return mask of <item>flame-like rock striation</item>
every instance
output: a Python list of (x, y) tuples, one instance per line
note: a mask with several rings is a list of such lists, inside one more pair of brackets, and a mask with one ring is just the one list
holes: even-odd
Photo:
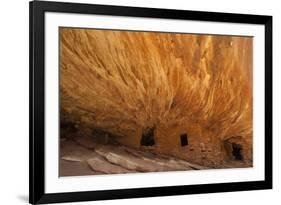
[[(165, 128), (195, 124), (202, 130), (208, 130), (217, 138), (222, 141), (234, 136), (241, 136), (250, 144), (252, 140), (252, 37), (212, 35), (201, 35), (170, 33), (119, 31), (87, 29), (60, 28), (60, 83), (62, 119), (67, 118), (94, 128), (105, 130), (118, 136), (129, 136), (135, 130), (150, 127), (161, 127)], [(251, 145), (247, 145), (250, 150)]]

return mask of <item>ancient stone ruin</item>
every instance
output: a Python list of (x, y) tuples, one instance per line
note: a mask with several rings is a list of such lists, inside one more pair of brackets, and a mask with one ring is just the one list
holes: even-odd
[[(154, 32), (139, 32), (65, 28), (60, 28), (60, 83), (61, 137), (65, 139), (75, 139), (79, 142), (79, 138), (92, 139), (88, 144), (105, 145), (125, 147), (132, 152), (139, 153), (143, 157), (149, 153), (155, 156), (170, 157), (200, 166), (211, 168), (246, 167), (252, 166), (252, 42), (252, 37), (181, 34), (174, 34)], [(107, 155), (102, 148), (97, 149), (99, 153), (113, 161), (111, 155)], [(91, 162), (101, 162), (97, 159)]]

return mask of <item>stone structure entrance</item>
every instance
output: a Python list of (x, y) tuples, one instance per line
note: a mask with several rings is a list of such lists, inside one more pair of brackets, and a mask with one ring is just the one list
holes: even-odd
[(242, 155), (243, 148), (241, 144), (232, 143), (232, 154), (236, 161), (237, 160), (243, 160), (243, 153)]
[(236, 137), (232, 137), (224, 141), (224, 144), (228, 158), (232, 160), (239, 160), (243, 161), (244, 159), (244, 152), (243, 147), (245, 143), (242, 137), (240, 136), (234, 136)]
[(154, 128), (146, 127), (148, 128), (144, 128), (143, 130), (141, 139), (140, 144), (143, 146), (151, 146), (155, 145), (154, 132)]

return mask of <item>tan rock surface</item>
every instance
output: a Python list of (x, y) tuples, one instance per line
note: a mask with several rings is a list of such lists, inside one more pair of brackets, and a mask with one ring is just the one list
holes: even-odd
[(97, 158), (92, 158), (88, 160), (87, 161), (87, 162), (94, 171), (97, 171), (108, 174), (115, 174), (128, 173), (133, 172), (129, 170), (117, 165), (111, 163), (100, 157), (95, 157)]
[[(123, 146), (110, 145), (106, 145), (96, 144), (96, 149), (90, 149), (86, 148), (75, 142), (69, 140), (64, 142), (64, 146), (62, 146), (61, 151), (64, 155), (60, 160), (60, 176), (73, 176), (86, 175), (109, 174), (121, 174), (128, 173), (147, 172), (170, 171), (182, 171), (198, 169), (206, 169), (206, 167), (202, 167), (195, 164), (192, 164), (182, 160), (171, 157), (164, 157), (158, 154), (154, 154), (148, 155), (148, 153), (139, 151)], [(137, 151), (137, 155), (133, 153)]]

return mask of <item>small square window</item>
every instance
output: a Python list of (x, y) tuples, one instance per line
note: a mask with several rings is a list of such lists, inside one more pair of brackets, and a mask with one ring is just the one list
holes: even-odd
[(181, 142), (181, 146), (187, 146), (188, 144), (188, 138), (187, 134), (182, 134), (180, 137)]

